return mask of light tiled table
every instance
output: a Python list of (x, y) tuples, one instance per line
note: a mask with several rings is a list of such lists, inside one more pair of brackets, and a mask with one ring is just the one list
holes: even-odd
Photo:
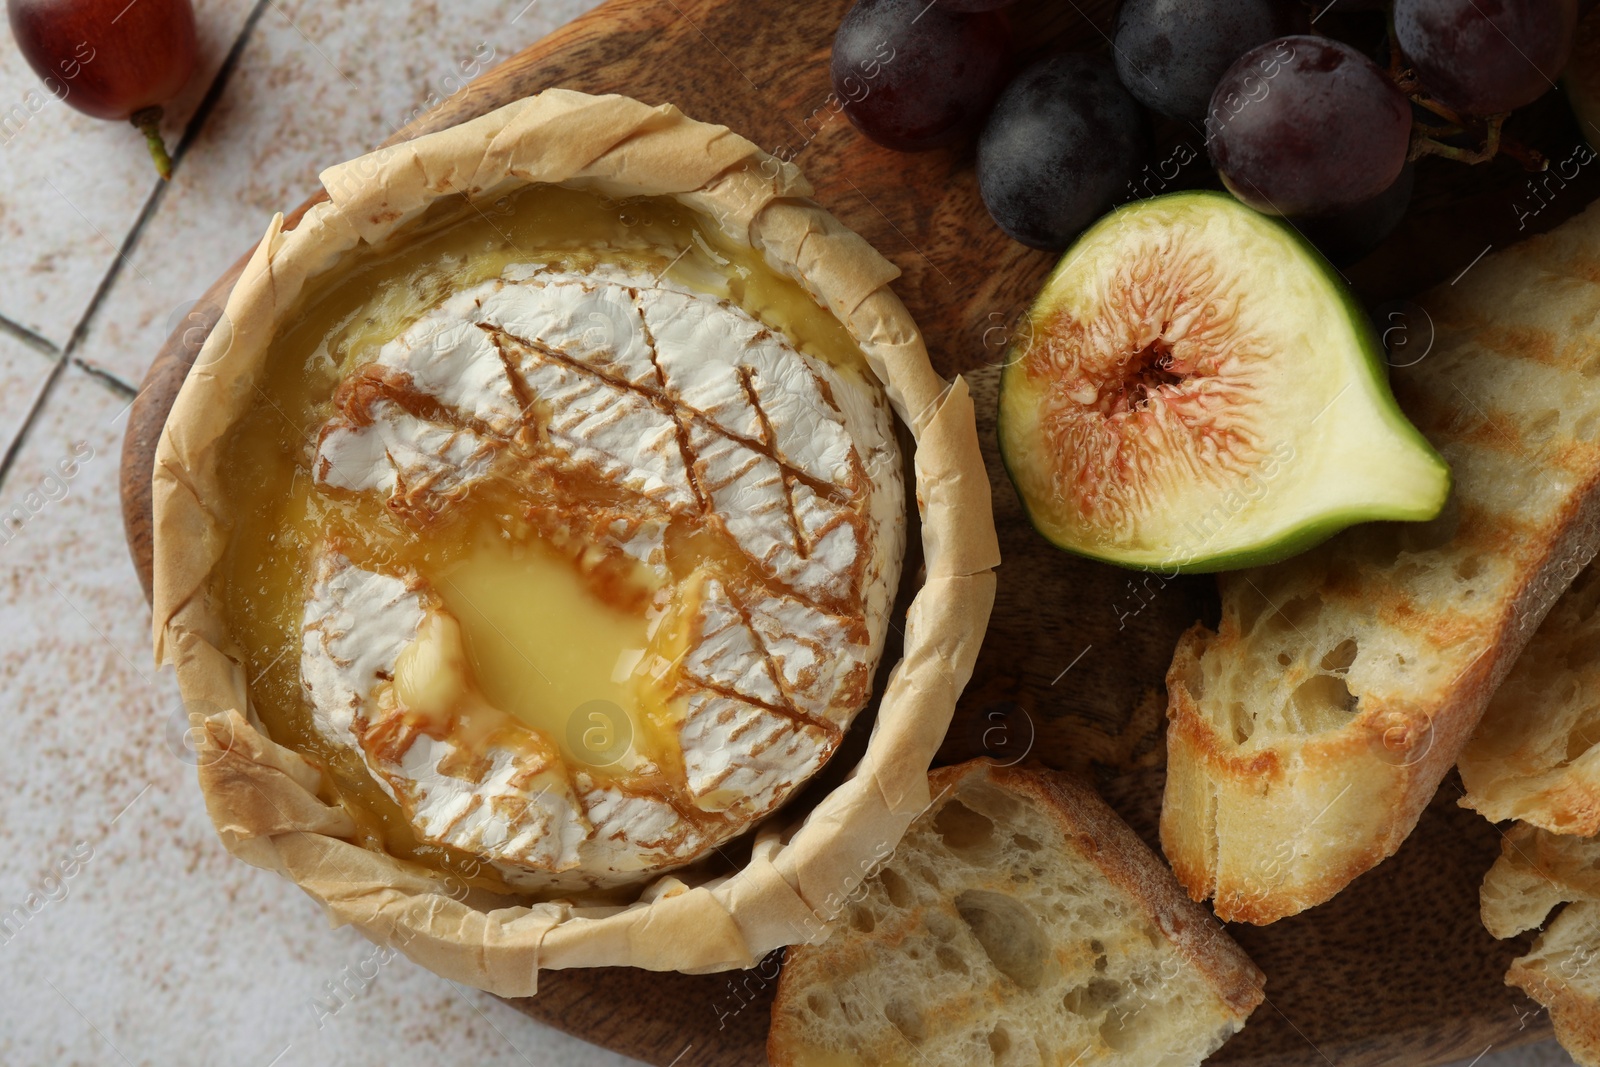
[[(288, 883), (228, 858), (204, 815), (181, 736), (186, 725), (171, 678), (151, 665), (148, 615), (124, 547), (116, 492), (118, 455), (128, 406), (149, 359), (188, 305), (258, 236), (271, 212), (295, 205), (313, 190), (318, 169), (371, 147), (404, 121), (464, 59), (513, 52), (591, 6), (593, 0), (345, 0), (197, 0), (205, 70), (167, 118), (169, 144), (180, 145), (174, 180), (161, 187), (132, 129), (88, 120), (51, 99), (0, 150), (0, 455), (6, 456), (0, 488), (0, 713), (11, 725), (0, 762), (0, 914), (24, 906), (28, 920), (0, 941), (0, 1065), (185, 1065), (514, 1064), (620, 1065), (629, 1062), (536, 1024), (485, 995), (445, 982), (400, 958), (363, 981), (372, 948), (352, 930), (330, 931), (317, 908)], [(38, 86), (0, 25), (0, 113), (19, 102), (32, 112)], [(1549, 1048), (1482, 1057), (1480, 1067), (1542, 1067), (1569, 1061)]]

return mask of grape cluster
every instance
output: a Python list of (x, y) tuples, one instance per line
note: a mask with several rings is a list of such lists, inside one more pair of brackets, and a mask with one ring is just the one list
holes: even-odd
[(846, 116), (868, 138), (891, 149), (918, 150), (950, 144), (982, 127), (978, 148), (978, 173), (983, 199), (1000, 227), (1018, 241), (1040, 248), (1062, 248), (1087, 224), (1111, 206), (1136, 175), (1148, 147), (1148, 124), (1137, 99), (1125, 89), (1110, 61), (1094, 56), (1062, 56), (1038, 62), (1012, 77), (1009, 22), (1000, 10), (1012, 0), (859, 0), (845, 16), (834, 38), (830, 72), (835, 93)]
[[(978, 128), (977, 171), (981, 196), (999, 227), (1024, 245), (1057, 250), (1134, 188), (1151, 143), (1149, 112), (1202, 138), (1222, 184), (1246, 205), (1287, 219), (1337, 260), (1355, 259), (1376, 245), (1403, 217), (1411, 197), (1414, 158), (1431, 150), (1475, 161), (1492, 153), (1502, 117), (1550, 90), (1572, 50), (1579, 15), (1593, 0), (1318, 0), (1315, 26), (1305, 0), (1122, 0), (1109, 60), (1084, 54), (1040, 60), (1011, 78), (1005, 0), (859, 0), (843, 21), (834, 43), (832, 77), (846, 114), (869, 138), (894, 148), (915, 149), (950, 143)], [(1476, 154), (1435, 140), (1440, 130), (1459, 139), (1482, 131), (1485, 148)], [(1368, 20), (1365, 38), (1329, 29), (1341, 20)]]
[[(1352, 45), (1322, 37), (1288, 36), (1248, 50), (1232, 63), (1215, 85), (1205, 122), (1210, 158), (1226, 186), (1243, 201), (1264, 212), (1285, 216), (1337, 260), (1353, 259), (1374, 247), (1404, 217), (1413, 180), (1409, 160), (1419, 154), (1430, 128), (1413, 124), (1412, 93), (1424, 110), (1453, 130), (1497, 124), (1504, 113), (1529, 103), (1551, 88), (1572, 49), (1580, 0), (1393, 0), (1386, 70)], [(1267, 77), (1261, 66), (1270, 54), (1281, 60)], [(1287, 47), (1293, 56), (1276, 55)]]

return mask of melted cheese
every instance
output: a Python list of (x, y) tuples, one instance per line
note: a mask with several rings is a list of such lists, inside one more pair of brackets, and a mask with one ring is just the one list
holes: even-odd
[[(264, 386), (269, 405), (242, 427), (230, 455), (235, 485), (252, 487), (229, 559), (228, 606), (251, 653), (252, 698), (273, 736), (323, 760), (393, 852), (524, 888), (556, 891), (610, 885), (685, 862), (777, 805), (834, 750), (840, 730), (866, 701), (903, 542), (903, 500), (888, 405), (844, 329), (799, 288), (691, 222), (676, 205), (626, 205), (635, 222), (617, 233), (614, 209), (599, 197), (533, 188), (510, 198), (491, 226), (429, 217), (404, 250), (352, 268), (275, 346), (292, 356)], [(296, 668), (285, 647), (303, 626), (302, 701), (284, 698)], [(308, 592), (297, 570), (320, 558), (324, 579)], [(349, 599), (354, 593), (392, 607), (374, 614)]]
[[(633, 670), (649, 644), (648, 621), (643, 611), (629, 612), (605, 601), (584, 584), (572, 563), (538, 542), (514, 547), (503, 541), (487, 541), (437, 576), (434, 584), (449, 612), (459, 622), (473, 674), (487, 700), (560, 744), (569, 759), (594, 770), (613, 767), (620, 757), (613, 733), (633, 738), (633, 760), (666, 747), (641, 710), (650, 697), (635, 680)], [(595, 722), (588, 706), (597, 702), (618, 710), (623, 722)], [(568, 743), (574, 732), (580, 740), (576, 747)]]

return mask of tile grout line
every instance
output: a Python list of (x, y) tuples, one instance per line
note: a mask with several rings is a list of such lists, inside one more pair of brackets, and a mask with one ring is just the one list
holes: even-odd
[(112, 372), (87, 362), (74, 356), (70, 361), (77, 369), (95, 380), (115, 394), (122, 400), (130, 402), (137, 398), (139, 390)]
[[(9, 474), (22, 448), (26, 443), (51, 393), (68, 365), (76, 361), (73, 356), (88, 331), (95, 313), (121, 274), (121, 269), (141, 230), (141, 223), (137, 222), (124, 239), (118, 254), (102, 277), (85, 311), (72, 331), (65, 346), (60, 350), (54, 367), (0, 461), (0, 492), (3, 492)], [(141, 221), (152, 209), (152, 202), (159, 198), (162, 189), (152, 191), (140, 216)]]
[[(124, 389), (137, 396), (138, 387), (127, 382), (114, 373), (89, 363), (76, 356), (77, 347), (92, 325), (111, 287), (120, 276), (122, 267), (130, 258), (150, 221), (158, 210), (170, 186), (170, 181), (158, 181), (132, 225), (120, 251), (66, 346), (65, 352), (76, 366), (94, 375), (98, 381), (125, 399)], [(205, 125), (231, 78), (258, 22), (271, 0), (257, 0), (185, 126), (182, 136), (171, 157), (175, 174)], [(0, 462), (0, 489), (9, 466), (9, 462)]]
[(68, 362), (67, 354), (63, 351), (56, 359), (42, 386), (35, 395), (27, 413), (0, 460), (0, 492), (4, 487), (8, 475), (29, 435), (30, 431), (54, 386)]
[[(157, 182), (125, 238), (117, 256), (112, 262), (63, 348), (49, 347), (57, 361), (0, 460), (0, 493), (4, 490), (9, 474), (28, 439), (46, 402), (69, 362), (87, 372), (96, 383), (124, 399), (137, 395), (137, 390), (113, 374), (91, 366), (75, 356), (96, 315), (162, 200), (170, 182), (164, 180)], [(183, 135), (172, 156), (175, 171), (185, 156), (213, 110), (270, 0), (257, 0), (186, 126)], [(26, 336), (32, 333), (0, 317), (0, 328), (14, 327)]]
[(24, 345), (52, 359), (58, 358), (62, 351), (46, 337), (19, 323), (3, 315), (0, 315), (0, 333), (9, 334)]

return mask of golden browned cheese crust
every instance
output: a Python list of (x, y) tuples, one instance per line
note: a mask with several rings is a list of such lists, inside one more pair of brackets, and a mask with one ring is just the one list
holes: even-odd
[(1399, 848), (1471, 734), (1491, 696), (1551, 606), (1600, 545), (1600, 398), (1592, 386), (1600, 351), (1590, 327), (1600, 312), (1600, 208), (1593, 208), (1551, 233), (1486, 257), (1458, 282), (1418, 298), (1434, 333), (1425, 358), (1393, 372), (1395, 392), (1407, 414), (1452, 465), (1456, 488), (1441, 517), (1427, 524), (1371, 524), (1355, 528), (1292, 561), (1224, 576), (1222, 617), (1216, 633), (1199, 626), (1181, 639), (1169, 675), (1169, 773), (1162, 818), (1162, 847), (1194, 897), (1211, 899), (1223, 919), (1266, 924), (1324, 901)]

